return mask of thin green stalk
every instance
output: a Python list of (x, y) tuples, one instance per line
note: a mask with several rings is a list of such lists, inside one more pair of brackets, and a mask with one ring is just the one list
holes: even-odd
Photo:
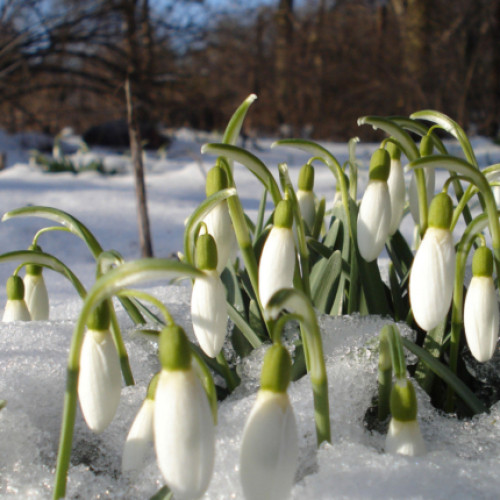
[(230, 392), (233, 392), (239, 384), (239, 380), (235, 374), (230, 368), (226, 360), (222, 351), (216, 356), (217, 362), (221, 368), (223, 373)]
[(378, 371), (378, 417), (379, 421), (384, 421), (390, 413), (390, 397), (392, 386), (392, 364), (389, 339), (388, 338), (388, 330), (384, 327), (379, 336), (379, 348)]

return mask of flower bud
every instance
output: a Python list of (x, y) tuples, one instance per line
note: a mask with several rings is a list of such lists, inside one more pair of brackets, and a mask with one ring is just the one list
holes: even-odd
[(160, 333), (159, 342), (159, 357), (161, 365), (164, 370), (188, 370), (191, 366), (191, 348), (187, 337), (183, 329), (177, 325), (166, 326)]
[(386, 148), (390, 155), (390, 173), (387, 181), (391, 206), (391, 221), (389, 229), (389, 235), (394, 234), (398, 229), (404, 212), (406, 193), (405, 180), (400, 158), (401, 156), (401, 151), (394, 143), (388, 142)]
[(8, 278), (6, 285), (6, 290), (7, 300), (2, 320), (5, 322), (18, 321), (30, 321), (31, 317), (24, 298), (24, 284), (22, 279), (18, 275), (13, 275)]
[(288, 350), (281, 344), (276, 343), (268, 349), (264, 358), (261, 376), (261, 389), (271, 391), (285, 393), (290, 382), (291, 366), (291, 359)]
[[(28, 264), (25, 266), (26, 274), (24, 278), (25, 294), (25, 301), (31, 316), (32, 320), (49, 320), (49, 299), (47, 290), (42, 272), (43, 268), (41, 266), (33, 264)], [(29, 250), (41, 251), (41, 248), (37, 245), (31, 245)]]

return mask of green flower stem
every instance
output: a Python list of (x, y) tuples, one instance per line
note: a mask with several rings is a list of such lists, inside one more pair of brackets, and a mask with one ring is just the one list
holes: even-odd
[[(450, 347), (450, 354), (449, 367), (453, 374), (457, 373), (460, 339), (463, 326), (463, 286), (468, 256), (470, 252), (475, 239), (480, 232), (485, 229), (488, 223), (488, 218), (487, 214), (482, 214), (469, 224), (465, 230), (461, 239), (457, 246), (456, 265), (452, 305), (451, 324)], [(446, 398), (445, 409), (448, 413), (454, 411), (455, 405), (455, 394), (451, 385), (448, 385)]]
[(38, 239), (44, 234), (48, 232), (55, 231), (63, 231), (71, 233), (71, 232), (67, 227), (61, 226), (49, 226), (51, 227), (46, 227), (41, 229), (37, 232), (33, 238), (32, 242), (33, 246), (38, 244)]
[(110, 315), (110, 330), (119, 358), (122, 375), (126, 386), (131, 386), (135, 385), (134, 379), (130, 365), (127, 351), (122, 337), (115, 310), (113, 306), (112, 299), (108, 299)]
[(229, 392), (233, 392), (239, 384), (238, 378), (235, 374), (230, 368), (227, 362), (222, 351), (216, 356), (216, 360), (220, 367), (225, 379), (228, 386)]
[(165, 259), (151, 258), (128, 262), (114, 269), (97, 279), (85, 299), (73, 333), (68, 360), (66, 389), (65, 394), (55, 481), (53, 498), (57, 499), (65, 497), (67, 473), (69, 468), (78, 395), (78, 380), (80, 365), (80, 354), (85, 332), (87, 319), (96, 305), (109, 298), (123, 288), (138, 282), (185, 277), (197, 278), (204, 275), (193, 266)]
[(379, 336), (379, 349), (378, 372), (378, 417), (379, 421), (384, 421), (390, 413), (390, 397), (392, 386), (392, 368), (391, 351), (387, 328), (384, 327)]
[(125, 289), (120, 291), (116, 294), (120, 297), (131, 297), (146, 301), (150, 303), (158, 309), (163, 316), (165, 320), (162, 324), (170, 326), (175, 324), (174, 320), (164, 303), (152, 295), (146, 292), (138, 290)]
[(218, 414), (217, 409), (217, 394), (215, 386), (212, 375), (209, 368), (201, 356), (196, 350), (192, 349), (191, 351), (197, 372), (201, 382), (207, 395), (210, 405), (214, 422), (214, 424), (217, 424), (217, 418)]
[(314, 309), (310, 301), (305, 294), (295, 289), (281, 289), (272, 296), (266, 309), (269, 319), (276, 319), (283, 309), (290, 311), (294, 317), (298, 318), (303, 326), (303, 334), (302, 341), (309, 360), (309, 373), (313, 392), (317, 441), (318, 446), (324, 441), (331, 442), (331, 436), (329, 415), (328, 386), (321, 336)]

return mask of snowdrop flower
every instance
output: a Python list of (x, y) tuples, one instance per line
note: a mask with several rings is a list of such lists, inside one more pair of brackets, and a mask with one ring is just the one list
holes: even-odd
[[(410, 180), (409, 193), (409, 200), (410, 212), (416, 225), (420, 225), (419, 199), (416, 178), (414, 172)], [(435, 189), (435, 172), (434, 168), (425, 168), (424, 170), (427, 198), (427, 204), (429, 205), (434, 195)], [(424, 136), (421, 141), (420, 148), (420, 152), (421, 156), (428, 156), (432, 154), (433, 146), (431, 136)]]
[(2, 320), (5, 322), (20, 321), (30, 321), (31, 317), (24, 298), (24, 293), (25, 293), (23, 281), (18, 275), (13, 275), (8, 278), (6, 285), (6, 290), (7, 300)]
[(228, 317), (226, 307), (226, 291), (217, 271), (217, 248), (213, 237), (209, 234), (199, 235), (196, 245), (196, 263), (199, 269), (203, 270), (205, 276), (194, 280), (191, 302), (191, 313), (194, 332), (202, 350), (210, 357), (216, 357), (219, 353), (226, 337)]
[(155, 395), (154, 412), (154, 439), (158, 465), (168, 486), (178, 500), (196, 499), (202, 496), (208, 487), (213, 471), (215, 448), (215, 427), (207, 396), (191, 364), (191, 354), (189, 342), (183, 330), (177, 324), (165, 328), (160, 335), (159, 355), (162, 367), (159, 377)]
[(437, 326), (445, 317), (448, 312), (452, 298), (456, 256), (451, 232), (449, 228), (452, 215), (452, 201), (446, 193), (440, 193), (432, 200), (429, 211), (429, 226), (417, 251), (413, 261), (409, 282), (409, 296), (414, 318), (418, 325), (423, 329), (427, 331)]
[[(217, 273), (221, 274), (237, 247), (237, 243), (235, 233), (229, 213), (227, 202), (226, 200), (219, 202), (205, 217), (204, 221), (208, 233), (212, 235), (215, 240), (217, 247), (218, 260), (217, 265)], [(206, 190), (207, 197), (219, 191), (228, 187), (228, 180), (225, 172), (220, 166), (215, 166), (207, 173)]]
[(465, 298), (464, 311), (464, 326), (467, 343), (472, 354), (479, 362), (485, 362), (493, 356), (497, 344), (499, 331), (499, 314), (497, 294), (493, 280), (493, 258), (491, 250), (486, 247), (480, 247), (475, 252), (472, 263), (473, 276)]
[(404, 211), (406, 194), (406, 190), (403, 169), (401, 165), (401, 150), (394, 143), (388, 142), (386, 148), (389, 153), (391, 158), (390, 163), (390, 172), (387, 181), (389, 192), (391, 208), (391, 220), (389, 228), (389, 235), (393, 235), (398, 230)]
[(93, 432), (100, 433), (110, 424), (116, 412), (119, 402), (121, 390), (121, 372), (118, 354), (109, 329), (110, 322), (108, 304), (104, 301), (101, 305), (97, 306), (87, 323), (88, 329), (85, 335), (80, 356), (80, 370), (78, 384), (78, 395), (83, 416), (88, 426)]
[(143, 465), (146, 454), (153, 441), (153, 433), (154, 399), (158, 381), (158, 372), (151, 380), (146, 397), (134, 420), (126, 439), (122, 456), (122, 473), (127, 473), (139, 470)]
[(357, 242), (360, 254), (366, 262), (371, 262), (377, 258), (382, 250), (389, 233), (391, 218), (391, 202), (387, 182), (390, 166), (390, 157), (386, 150), (382, 149), (378, 149), (372, 156), (370, 163), (369, 181), (361, 202), (359, 209), (357, 223)]
[(274, 293), (281, 288), (293, 288), (293, 278), (295, 263), (295, 253), (294, 238), (292, 228), (293, 219), (292, 202), (289, 200), (281, 200), (276, 207), (274, 215), (274, 225), (269, 234), (262, 250), (259, 265), (258, 282), (259, 294), (262, 305), (265, 307)]
[(296, 424), (294, 414), (286, 391), (289, 383), (291, 362), (288, 352), (281, 344), (275, 344), (268, 351), (264, 359), (261, 381), (261, 388), (258, 393), (257, 399), (245, 425), (240, 452), (240, 474), (245, 500), (285, 500), (289, 496), (297, 467), (299, 450)]
[(299, 173), (297, 196), (297, 199), (302, 217), (309, 231), (312, 232), (315, 220), (315, 199), (313, 190), (314, 184), (314, 167), (309, 164), (304, 164)]
[(426, 448), (417, 419), (417, 402), (414, 388), (411, 382), (407, 379), (397, 379), (391, 391), (391, 399), (390, 404), (392, 417), (390, 423), (385, 445), (385, 451), (394, 454), (400, 454), (410, 456), (420, 456), (426, 454)]
[[(42, 272), (42, 267), (37, 265), (28, 264), (26, 267), (26, 274), (24, 278), (25, 294), (25, 300), (32, 319), (33, 320), (49, 320), (49, 298)], [(29, 249), (40, 251), (40, 247), (36, 246), (32, 247)]]

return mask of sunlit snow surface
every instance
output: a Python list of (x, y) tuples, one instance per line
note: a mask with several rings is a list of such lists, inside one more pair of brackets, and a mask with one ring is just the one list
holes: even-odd
[[(311, 388), (307, 378), (291, 385), (289, 392), (298, 423), (301, 453), (300, 464), (292, 494), (293, 499), (497, 499), (500, 489), (500, 405), (493, 406), (491, 413), (463, 422), (436, 412), (418, 387), (419, 421), (430, 453), (417, 459), (383, 454), (384, 436), (364, 429), (364, 415), (376, 391), (376, 337), (386, 321), (379, 317), (320, 318), (330, 389), (332, 443), (316, 450)], [(81, 302), (67, 281), (49, 271), (44, 272), (51, 299), (51, 322), (4, 324), (0, 325), (0, 397), (9, 403), (0, 413), (0, 498), (51, 498), (59, 436), (68, 349)], [(27, 204), (49, 205), (68, 211), (88, 225), (105, 249), (119, 249), (128, 260), (139, 256), (133, 178), (130, 173), (106, 178), (94, 173), (49, 175), (27, 165), (28, 155), (16, 139), (0, 133), (0, 149), (7, 150), (9, 168), (0, 173), (0, 209), (2, 213)], [(88, 431), (78, 410), (68, 488), (68, 499), (148, 499), (164, 484), (155, 462), (153, 449), (136, 478), (123, 478), (120, 472), (121, 451), (128, 429), (145, 395), (147, 383), (158, 367), (155, 342), (136, 333), (125, 313), (119, 308), (119, 317), (137, 386), (124, 388), (115, 421), (99, 436)], [(165, 256), (182, 249), (183, 221), (204, 197), (204, 180), (200, 170), (211, 167), (210, 160), (199, 158), (200, 143), (218, 138), (198, 138), (184, 130), (166, 161), (149, 154), (146, 163), (150, 214), (156, 255)], [(244, 422), (255, 399), (264, 350), (257, 350), (240, 364), (242, 385), (220, 405), (215, 472), (205, 499), (243, 499), (238, 476), (238, 451)], [(85, 246), (73, 236), (58, 232), (44, 235), (40, 242), (43, 248), (69, 264), (87, 287), (93, 283), (94, 261)], [(0, 223), (0, 253), (28, 247), (36, 230), (50, 224), (40, 219), (27, 218)], [(189, 317), (190, 287), (157, 285), (149, 290), (166, 303), (175, 318), (192, 335)], [(277, 176), (277, 162), (288, 161), (294, 183), (307, 156), (284, 149), (269, 150), (270, 141), (260, 141), (261, 150), (253, 150)], [(237, 165), (234, 175), (245, 209), (254, 218), (262, 190), (249, 173)], [(500, 149), (479, 138), (473, 143), (482, 166), (500, 161)], [(325, 168), (316, 169), (317, 194), (332, 202), (334, 190), (333, 175)], [(367, 181), (366, 167), (375, 145), (358, 145), (360, 166), (360, 193)], [(16, 264), (0, 264), (0, 309), (5, 301), (4, 283)], [(324, 144), (343, 162), (348, 158), (345, 144)], [(126, 158), (103, 154), (108, 165), (127, 165)], [(408, 215), (402, 225), (406, 237), (411, 241), (411, 226)]]

